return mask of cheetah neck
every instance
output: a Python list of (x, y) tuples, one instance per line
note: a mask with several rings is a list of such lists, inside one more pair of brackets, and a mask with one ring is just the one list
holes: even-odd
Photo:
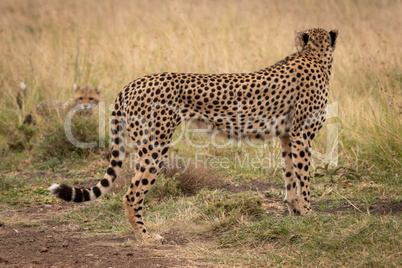
[(326, 76), (328, 82), (332, 72), (333, 52), (318, 52), (318, 54), (316, 49), (308, 48), (306, 48), (305, 50), (298, 53), (299, 54), (303, 57), (311, 58), (315, 58), (322, 71)]

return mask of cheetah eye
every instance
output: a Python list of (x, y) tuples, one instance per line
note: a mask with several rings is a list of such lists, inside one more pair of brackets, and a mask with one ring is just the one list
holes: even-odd
[(81, 97), (79, 97), (78, 100), (82, 101), (84, 99)]
[(95, 99), (91, 97), (90, 96), (89, 100), (92, 101)]

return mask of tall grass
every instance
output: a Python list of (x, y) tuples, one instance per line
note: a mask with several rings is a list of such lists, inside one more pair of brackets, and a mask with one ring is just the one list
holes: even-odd
[[(117, 92), (128, 82), (143, 75), (162, 71), (220, 73), (225, 72), (252, 72), (268, 66), (294, 51), (294, 31), (314, 27), (321, 27), (327, 29), (338, 28), (340, 33), (335, 54), (334, 70), (330, 87), (330, 102), (339, 102), (338, 120), (340, 127), (341, 155), (345, 164), (352, 164), (358, 159), (369, 165), (376, 165), (378, 169), (401, 168), (401, 71), (402, 39), (400, 33), (402, 22), (402, 1), (262, 1), (214, 1), (210, 0), (198, 1), (164, 1), (160, 0), (144, 1), (54, 1), (2, 0), (0, 4), (0, 149), (7, 150), (7, 141), (10, 130), (17, 128), (26, 113), (41, 100), (50, 99), (66, 100), (71, 97), (73, 83), (82, 84), (103, 85), (102, 96), (108, 103), (112, 102)], [(16, 97), (20, 80), (28, 86), (23, 111), (16, 109)], [(323, 150), (324, 144), (319, 139), (316, 143), (318, 150)]]

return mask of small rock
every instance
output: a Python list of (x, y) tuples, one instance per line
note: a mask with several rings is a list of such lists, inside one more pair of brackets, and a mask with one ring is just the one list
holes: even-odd
[(125, 255), (127, 256), (133, 256), (134, 254), (130, 252)]
[(92, 254), (86, 254), (85, 257), (92, 257), (94, 255)]
[(48, 252), (48, 248), (46, 247), (45, 247), (41, 249), (40, 252)]
[(65, 241), (62, 243), (62, 247), (68, 247), (69, 245), (67, 241)]
[(52, 208), (53, 206), (54, 205), (47, 204), (46, 203), (45, 208)]

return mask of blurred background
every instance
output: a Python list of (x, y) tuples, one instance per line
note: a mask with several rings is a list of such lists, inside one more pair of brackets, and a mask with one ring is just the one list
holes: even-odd
[[(129, 82), (143, 75), (165, 71), (203, 73), (252, 72), (269, 66), (296, 51), (294, 44), (295, 31), (316, 27), (339, 30), (333, 74), (330, 84), (330, 103), (338, 101), (338, 117), (330, 120), (339, 124), (340, 155), (343, 160), (353, 165), (360, 165), (357, 160), (366, 160), (363, 166), (370, 167), (374, 165), (381, 169), (401, 168), (401, 97), (402, 13), (402, 1), (265, 1), (259, 0), (213, 1), (207, 0), (185, 1), (178, 0), (170, 1), (43, 1), (1, 0), (0, 5), (0, 147), (3, 153), (7, 150), (10, 132), (21, 124), (25, 115), (42, 100), (67, 100), (73, 96), (72, 84), (99, 86), (103, 88), (101, 97), (107, 104), (112, 103), (117, 93)], [(21, 80), (27, 85), (22, 113), (15, 106)], [(326, 142), (318, 137), (316, 148), (323, 150)]]

